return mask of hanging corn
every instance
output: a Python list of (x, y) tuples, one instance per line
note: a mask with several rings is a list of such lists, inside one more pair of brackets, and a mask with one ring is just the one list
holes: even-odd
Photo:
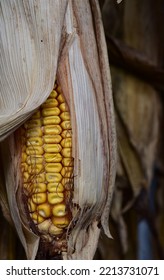
[[(115, 174), (116, 148), (113, 104), (111, 92), (111, 84), (106, 47), (99, 8), (97, 0), (68, 1), (64, 0), (48, 1), (7, 1), (1, 0), (1, 7), (3, 16), (2, 53), (2, 77), (0, 129), (1, 148), (3, 170), (1, 172), (2, 181), (7, 194), (11, 216), (20, 239), (24, 247), (28, 259), (42, 258), (85, 259), (92, 259), (96, 249), (101, 227), (109, 237), (108, 224), (109, 210), (112, 196)], [(13, 38), (13, 33), (16, 28), (18, 32)]]

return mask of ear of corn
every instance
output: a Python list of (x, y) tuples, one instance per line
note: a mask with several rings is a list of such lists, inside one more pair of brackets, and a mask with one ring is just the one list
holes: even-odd
[[(0, 116), (0, 140), (5, 139), (0, 145), (2, 153), (2, 168), (1, 175), (4, 181), (11, 216), (18, 234), (26, 253), (27, 259), (35, 259), (39, 248), (41, 253), (40, 258), (47, 258), (44, 252), (51, 252), (51, 257), (60, 252), (63, 259), (92, 259), (95, 252), (100, 231), (100, 222), (106, 234), (110, 236), (108, 224), (109, 211), (114, 184), (116, 155), (114, 116), (111, 89), (110, 75), (104, 36), (97, 0), (87, 1), (27, 1), (25, 6), (24, 2), (17, 1), (13, 2), (4, 0), (2, 6), (3, 22), (2, 43), (3, 54), (2, 59), (2, 118)], [(16, 38), (13, 43), (13, 31), (17, 26), (18, 18), (20, 27)], [(51, 92), (56, 74), (62, 89), (58, 86)], [(69, 109), (71, 116), (71, 123), (70, 121)], [(38, 4), (38, 9), (34, 8)], [(90, 32), (86, 32), (89, 28)]]
[[(59, 243), (61, 238), (65, 238), (69, 223), (72, 217), (71, 210), (71, 200), (73, 189), (73, 170), (72, 145), (72, 132), (70, 120), (70, 114), (64, 97), (59, 86), (56, 83), (54, 88), (49, 97), (45, 102), (29, 120), (25, 123), (21, 129), (21, 134), (22, 152), (21, 156), (22, 190), (26, 202), (25, 207), (30, 220), (35, 225), (35, 231), (42, 239), (50, 241), (55, 240)], [(56, 246), (58, 247), (57, 253), (61, 252), (60, 246)], [(67, 249), (62, 246), (62, 250)]]

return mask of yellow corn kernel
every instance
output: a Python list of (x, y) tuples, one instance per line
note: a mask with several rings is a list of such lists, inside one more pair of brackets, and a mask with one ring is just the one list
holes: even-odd
[(33, 202), (37, 204), (41, 204), (45, 202), (46, 202), (46, 193), (35, 193), (37, 194), (33, 194), (32, 197)]
[(33, 199), (28, 199), (28, 206), (29, 212), (33, 212), (36, 211), (37, 205), (31, 200)]
[(41, 115), (41, 114), (39, 110), (37, 111), (32, 115), (31, 119), (40, 119)]
[(40, 119), (33, 119), (28, 121), (24, 124), (24, 127), (27, 129), (38, 127), (40, 127), (42, 124)]
[(46, 192), (47, 187), (45, 183), (36, 183), (32, 184), (32, 187), (33, 193), (42, 193)]
[(62, 157), (60, 153), (55, 153), (49, 154), (51, 153), (45, 153), (44, 158), (45, 156), (45, 161), (48, 162), (52, 163), (51, 162), (53, 163), (54, 162), (60, 162), (62, 159)]
[(49, 218), (51, 215), (51, 208), (49, 204), (47, 203), (42, 203), (44, 204), (40, 204), (37, 208), (37, 212), (38, 210), (39, 215), (45, 218)]
[(68, 112), (64, 112), (60, 114), (60, 119), (61, 117), (62, 121), (66, 121), (70, 120), (70, 113)]
[(63, 217), (54, 217), (52, 218), (52, 222), (56, 227), (61, 228), (66, 228), (69, 224), (69, 220), (67, 216)]
[(56, 90), (60, 95), (62, 92), (61, 86), (58, 85)]
[(58, 106), (58, 101), (54, 98), (50, 98), (48, 99), (43, 103), (42, 108), (53, 108)]
[(61, 123), (61, 127), (65, 130), (66, 130), (69, 129), (67, 130), (71, 129), (71, 122), (69, 121), (64, 121)]
[(39, 137), (43, 135), (41, 128), (37, 127), (32, 129), (27, 130), (27, 135), (26, 133), (27, 137), (27, 138), (34, 137)]
[(43, 173), (39, 173), (41, 174), (37, 174), (37, 176), (35, 176), (32, 180), (33, 183), (44, 183), (45, 181), (45, 174)]
[(52, 224), (51, 224), (49, 228), (49, 234), (54, 235), (59, 235), (63, 233), (63, 229), (57, 227)]
[(53, 107), (55, 108), (46, 108), (42, 110), (42, 113), (43, 117), (52, 116), (58, 116), (60, 113), (61, 112), (59, 108), (57, 107)]
[(47, 182), (50, 183), (55, 183), (58, 182), (56, 183), (61, 182), (62, 178), (61, 174), (59, 173), (46, 173), (46, 176), (45, 174)]
[(56, 90), (52, 90), (51, 95), (50, 93), (49, 98), (55, 98), (59, 95), (58, 94)]
[(44, 133), (47, 135), (55, 135), (56, 134), (57, 135), (61, 133), (62, 131), (62, 130), (61, 126), (57, 125), (48, 125), (44, 126)]
[(43, 233), (48, 233), (50, 225), (51, 225), (51, 220), (49, 219), (44, 220), (42, 223), (41, 222), (38, 226), (38, 230)]
[(48, 202), (51, 204), (56, 204), (62, 202), (64, 198), (64, 194), (61, 192), (62, 193), (56, 192), (58, 193), (48, 193)]
[(63, 138), (59, 135), (44, 135), (43, 138), (45, 143), (48, 144), (56, 144), (60, 143), (60, 142), (62, 139)]
[(70, 114), (61, 89), (56, 83), (54, 89), (50, 94), (47, 100), (31, 118), (27, 121), (23, 127), (23, 131), (21, 135), (21, 145), (22, 149), (21, 164), (23, 180), (23, 190), (27, 198), (27, 204), (29, 211), (31, 217), (41, 235), (46, 236), (52, 241), (52, 236), (59, 236), (60, 241), (60, 234), (62, 237), (70, 221), (67, 213), (66, 206), (72, 197), (73, 183), (73, 169), (72, 146), (72, 134), (70, 118)]
[(24, 183), (23, 184), (23, 188), (28, 189), (29, 185), (30, 184)]
[(72, 130), (63, 130), (63, 132), (61, 134), (62, 138), (67, 138), (72, 137)]
[(49, 117), (44, 117), (43, 120), (43, 125), (55, 125), (60, 124), (61, 120), (59, 116), (47, 116)]
[(61, 146), (64, 148), (71, 148), (72, 146), (72, 138), (66, 138), (61, 141)]
[(25, 163), (21, 163), (21, 172), (28, 171), (28, 165)]
[(67, 213), (66, 212), (66, 208), (65, 204), (61, 203), (60, 204), (56, 204), (52, 209), (52, 212), (54, 216), (61, 217), (65, 216)]
[(69, 178), (72, 176), (73, 172), (73, 167), (63, 167), (61, 171), (61, 175), (64, 177)]
[(46, 173), (47, 172), (51, 172), (49, 173), (53, 172), (58, 173), (61, 171), (62, 167), (63, 166), (59, 163), (47, 163), (45, 166)]
[(62, 103), (61, 103), (59, 107), (62, 112), (68, 111), (68, 108), (65, 102), (64, 102)]
[(25, 162), (26, 162), (27, 156), (27, 155), (24, 151), (22, 154), (22, 158), (21, 159), (22, 163)]
[(44, 147), (44, 151), (47, 153), (60, 153), (60, 152), (62, 149), (61, 145), (59, 144), (45, 144)]
[(61, 152), (61, 154), (64, 156), (62, 157), (70, 158), (72, 153), (72, 149), (70, 148), (63, 148)]
[(28, 155), (42, 155), (44, 152), (43, 147), (37, 146), (28, 146), (26, 149), (27, 156)]
[(64, 191), (64, 188), (62, 184), (60, 183), (49, 183), (48, 182), (47, 187), (48, 192), (53, 193), (58, 193), (59, 191), (59, 193)]
[(58, 98), (57, 99), (59, 103), (63, 103), (65, 100), (62, 94), (59, 94)]
[(31, 214), (30, 215), (32, 219), (35, 224), (39, 224), (43, 222), (44, 220), (44, 218), (40, 216), (37, 212), (35, 212)]
[(43, 171), (43, 165), (41, 164), (32, 164), (34, 165), (30, 165), (28, 168), (28, 172), (31, 174), (36, 174), (36, 175), (42, 171)]
[(62, 162), (63, 166), (67, 166), (68, 168), (68, 166), (73, 167), (73, 164), (74, 162), (72, 157), (68, 158), (63, 158)]
[(30, 165), (36, 164), (40, 164), (43, 163), (43, 156), (41, 155), (35, 155), (37, 156), (33, 155), (29, 155), (31, 156), (28, 156), (26, 162)]
[(36, 146), (42, 146), (43, 145), (43, 141), (41, 137), (30, 137), (27, 141), (27, 146), (31, 146), (29, 145)]

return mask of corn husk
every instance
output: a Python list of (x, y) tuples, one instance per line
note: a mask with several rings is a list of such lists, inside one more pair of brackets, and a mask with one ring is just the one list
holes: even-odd
[[(74, 179), (74, 193), (73, 202), (80, 207), (75, 211), (72, 223), (76, 219), (76, 225), (68, 237), (68, 251), (62, 255), (64, 259), (92, 259), (96, 250), (101, 224), (105, 234), (109, 237), (108, 219), (115, 177), (116, 149), (115, 131), (110, 77), (106, 47), (99, 8), (96, 0), (86, 1), (26, 1), (26, 4), (15, 1), (15, 10), (12, 9), (13, 1), (2, 1), (3, 13), (13, 13), (13, 21), (19, 18), (23, 21), (19, 23), (21, 27), (12, 50), (8, 47), (10, 67), (14, 69), (14, 73), (8, 72), (9, 66), (4, 63), (3, 76), (4, 85), (1, 96), (4, 105), (4, 110), (0, 122), (0, 133), (2, 141), (1, 145), (5, 182), (11, 214), (19, 236), (24, 247), (28, 259), (34, 259), (37, 253), (40, 239), (31, 231), (21, 197), (21, 190), (19, 166), (20, 160), (20, 145), (15, 133), (11, 133), (26, 120), (41, 103), (46, 99), (53, 87), (54, 80), (56, 75), (61, 86), (70, 109), (73, 135)], [(3, 43), (11, 32), (11, 18), (4, 20)], [(18, 55), (22, 75), (18, 70), (13, 52)], [(12, 101), (7, 98), (11, 93), (12, 84)], [(4, 52), (4, 56), (6, 60), (8, 55)], [(21, 46), (21, 54), (18, 46)]]
[(9, 134), (22, 122), (26, 120), (33, 111), (45, 101), (53, 87), (54, 79), (56, 72), (59, 53), (61, 36), (65, 13), (68, 1), (54, 1), (50, 0), (46, 1), (10, 1), (1, 0), (1, 16), (2, 20), (1, 27), (2, 32), (1, 71), (0, 120), (0, 140), (4, 139)]

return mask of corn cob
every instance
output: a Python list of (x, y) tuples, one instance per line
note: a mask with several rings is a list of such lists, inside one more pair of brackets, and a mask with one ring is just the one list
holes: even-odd
[(70, 116), (66, 102), (59, 85), (55, 82), (55, 87), (46, 101), (30, 119), (26, 122), (21, 130), (21, 141), (22, 145), (21, 162), (21, 168), (23, 191), (26, 203), (26, 211), (29, 216), (30, 225), (35, 233), (41, 236), (42, 239), (46, 239), (50, 241), (56, 240), (58, 249), (56, 249), (57, 253), (66, 250), (66, 245), (60, 240), (65, 240), (67, 231), (72, 217), (70, 206), (71, 204), (73, 189), (73, 168), (72, 145), (72, 134)]

